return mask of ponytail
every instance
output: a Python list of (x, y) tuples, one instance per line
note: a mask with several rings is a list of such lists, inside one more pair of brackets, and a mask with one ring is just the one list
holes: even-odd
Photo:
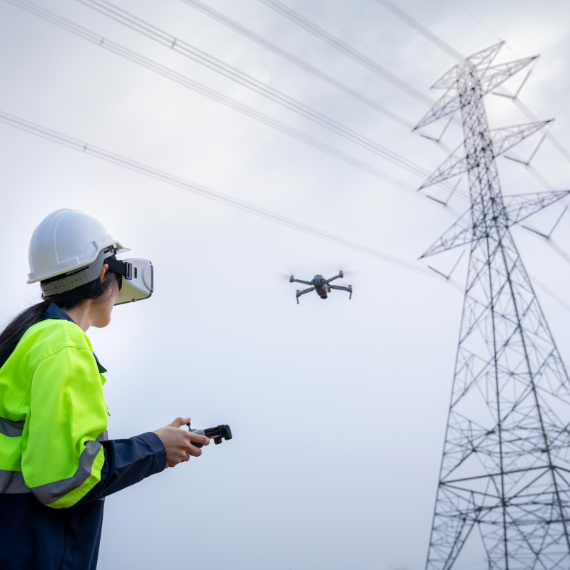
[(0, 368), (6, 362), (16, 347), (23, 334), (32, 326), (43, 320), (47, 309), (51, 305), (50, 301), (45, 300), (26, 309), (16, 316), (0, 334)]

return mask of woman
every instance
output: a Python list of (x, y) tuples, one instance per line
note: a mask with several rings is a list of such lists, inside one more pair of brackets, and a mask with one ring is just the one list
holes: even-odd
[(191, 442), (208, 445), (209, 439), (178, 428), (189, 422), (191, 418), (178, 418), (168, 426), (124, 440), (107, 440), (107, 410), (103, 394), (104, 369), (95, 356), (86, 332), (91, 326), (102, 328), (109, 324), (114, 305), (150, 297), (152, 290), (152, 264), (147, 260), (116, 260), (116, 254), (125, 251), (97, 220), (81, 212), (70, 210), (60, 210), (46, 217), (34, 232), (29, 249), (30, 273), (28, 283), (40, 282), (43, 301), (23, 311), (0, 333), (0, 569), (8, 570), (96, 569), (105, 497), (201, 453)]

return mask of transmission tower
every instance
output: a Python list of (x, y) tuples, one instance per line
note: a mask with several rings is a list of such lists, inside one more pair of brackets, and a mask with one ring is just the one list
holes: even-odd
[(510, 227), (568, 195), (568, 191), (502, 196), (495, 158), (543, 127), (550, 121), (532, 123), (490, 131), (483, 98), (533, 61), (533, 57), (502, 64), (493, 63), (503, 43), (478, 52), (457, 65), (432, 86), (446, 92), (419, 123), (417, 129), (459, 111), (464, 134), (463, 153), (453, 153), (421, 187), (426, 187), (467, 172), (471, 208), (425, 252), (424, 257), (469, 244), (470, 256), (449, 414), (426, 568), (430, 570), (450, 570), (475, 527), (479, 532), (487, 555), (486, 568), (494, 570), (568, 570), (570, 566), (570, 381), (511, 234)]

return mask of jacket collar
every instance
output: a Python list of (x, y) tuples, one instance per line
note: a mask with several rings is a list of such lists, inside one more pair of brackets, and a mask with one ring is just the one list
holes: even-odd
[(52, 303), (48, 308), (45, 313), (44, 319), (46, 320), (50, 319), (59, 320), (66, 320), (71, 322), (75, 324), (72, 318), (64, 311), (56, 305)]
[[(66, 320), (75, 324), (73, 320), (66, 312), (56, 305), (52, 303), (45, 312), (44, 319), (45, 320), (51, 319), (56, 320)], [(101, 365), (101, 364), (94, 352), (93, 354), (100, 374), (106, 373), (107, 369)]]

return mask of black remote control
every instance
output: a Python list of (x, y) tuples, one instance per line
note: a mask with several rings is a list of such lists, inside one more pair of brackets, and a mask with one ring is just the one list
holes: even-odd
[[(210, 428), (203, 430), (195, 429), (191, 429), (190, 421), (187, 425), (190, 432), (195, 433), (199, 435), (203, 435), (214, 440), (215, 445), (222, 443), (223, 440), (232, 440), (232, 433), (229, 425), (220, 425), (216, 427)], [(203, 444), (191, 442), (195, 447), (202, 448)]]

